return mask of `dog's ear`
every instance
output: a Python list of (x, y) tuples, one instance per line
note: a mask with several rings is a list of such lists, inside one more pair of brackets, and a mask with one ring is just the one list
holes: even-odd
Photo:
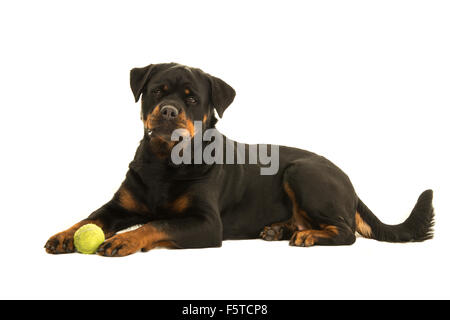
[(133, 68), (130, 72), (130, 83), (131, 89), (135, 98), (135, 100), (137, 103), (142, 93), (143, 89), (147, 82), (150, 78), (154, 71), (155, 67), (155, 65), (151, 64), (151, 65), (141, 68)]
[(213, 106), (217, 111), (220, 118), (222, 118), (223, 114), (226, 109), (233, 101), (235, 97), (236, 93), (234, 89), (229, 85), (222, 80), (213, 76), (209, 75), (208, 79), (210, 83), (211, 89), (211, 101)]

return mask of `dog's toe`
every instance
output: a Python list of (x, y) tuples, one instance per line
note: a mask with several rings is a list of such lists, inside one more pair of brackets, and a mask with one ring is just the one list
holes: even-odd
[(72, 253), (75, 251), (73, 239), (73, 233), (69, 232), (61, 232), (51, 237), (46, 243), (44, 247), (47, 253), (54, 254)]
[(282, 238), (283, 231), (281, 227), (277, 226), (266, 226), (260, 234), (260, 237), (264, 240), (268, 241), (272, 241), (281, 240)]

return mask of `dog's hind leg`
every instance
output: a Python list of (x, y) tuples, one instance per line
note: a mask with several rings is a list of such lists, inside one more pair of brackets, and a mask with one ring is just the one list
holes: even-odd
[(342, 171), (325, 160), (313, 161), (297, 161), (287, 168), (284, 174), (283, 186), (292, 208), (292, 216), (291, 221), (293, 225), (290, 245), (297, 246), (328, 245), (348, 245), (355, 243), (355, 227), (356, 195), (350, 182)]

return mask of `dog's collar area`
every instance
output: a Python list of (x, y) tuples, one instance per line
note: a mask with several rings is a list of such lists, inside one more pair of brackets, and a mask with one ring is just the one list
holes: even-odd
[(152, 134), (152, 130), (146, 129), (145, 128), (144, 135), (144, 139), (148, 140), (146, 141), (151, 141), (153, 137)]

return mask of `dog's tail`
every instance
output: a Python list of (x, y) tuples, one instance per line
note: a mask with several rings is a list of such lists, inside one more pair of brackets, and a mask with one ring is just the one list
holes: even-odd
[(381, 222), (362, 201), (358, 198), (356, 218), (356, 231), (364, 237), (374, 239), (381, 241), (394, 242), (424, 241), (433, 238), (434, 214), (434, 210), (432, 204), (433, 194), (433, 190), (425, 190), (419, 197), (416, 204), (408, 218), (403, 223), (396, 225), (387, 225)]

